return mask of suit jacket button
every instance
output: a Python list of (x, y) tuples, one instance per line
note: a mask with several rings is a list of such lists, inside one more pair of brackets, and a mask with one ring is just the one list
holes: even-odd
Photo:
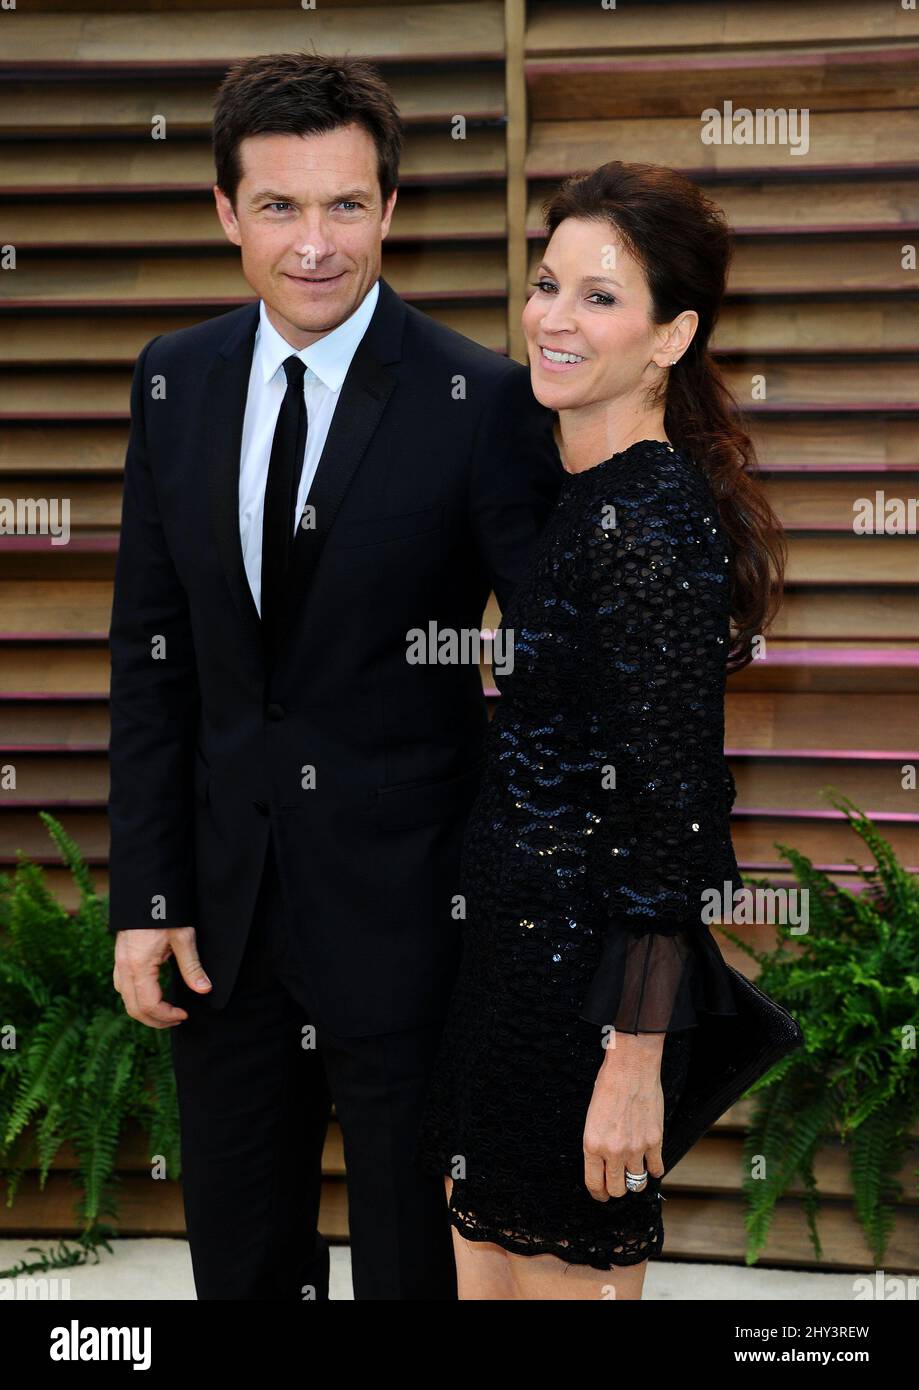
[(266, 710), (267, 716), (270, 720), (276, 721), (284, 718), (286, 712), (283, 705), (276, 703), (269, 703)]
[(260, 815), (267, 816), (269, 813), (269, 807), (267, 803), (261, 800), (257, 800), (253, 802), (254, 807)]

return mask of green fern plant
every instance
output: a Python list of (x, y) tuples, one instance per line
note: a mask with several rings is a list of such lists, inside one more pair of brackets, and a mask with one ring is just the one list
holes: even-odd
[[(858, 894), (838, 886), (795, 849), (779, 844), (776, 848), (790, 864), (798, 889), (807, 891), (808, 932), (793, 937), (785, 924), (777, 925), (778, 944), (770, 952), (757, 952), (723, 925), (719, 930), (760, 965), (757, 984), (799, 1020), (805, 1045), (787, 1057), (746, 1093), (759, 1096), (744, 1144), (747, 1264), (754, 1264), (764, 1246), (778, 1199), (797, 1178), (803, 1186), (803, 1206), (816, 1258), (823, 1256), (816, 1222), (820, 1204), (813, 1160), (821, 1143), (841, 1141), (849, 1156), (855, 1210), (877, 1267), (881, 1265), (903, 1188), (897, 1177), (910, 1143), (910, 1130), (919, 1112), (919, 1071), (916, 1064), (917, 1004), (919, 1000), (919, 880), (901, 866), (871, 820), (834, 787), (822, 795), (844, 815), (875, 861), (865, 868), (849, 859), (866, 885)], [(765, 1180), (751, 1176), (756, 1155), (765, 1158)], [(750, 886), (769, 888), (768, 879), (745, 879)]]
[(104, 1219), (117, 1217), (115, 1159), (125, 1122), (138, 1121), (149, 1136), (150, 1152), (163, 1155), (169, 1177), (180, 1177), (179, 1121), (168, 1030), (150, 1029), (128, 1016), (113, 985), (114, 939), (108, 930), (108, 902), (97, 893), (77, 845), (53, 816), (41, 811), (41, 819), (79, 890), (79, 909), (71, 916), (48, 889), (44, 870), (18, 853), (14, 875), (0, 874), (0, 1172), (10, 1207), (26, 1170), (38, 1168), (40, 1189), (44, 1190), (50, 1166), (64, 1143), (71, 1143), (77, 1158), (75, 1211), (81, 1233), (75, 1250), (62, 1241), (55, 1252), (39, 1252), (40, 1258), (0, 1273), (4, 1277), (85, 1262), (114, 1232)]

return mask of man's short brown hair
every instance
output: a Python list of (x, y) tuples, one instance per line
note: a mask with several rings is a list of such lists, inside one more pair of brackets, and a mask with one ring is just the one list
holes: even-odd
[(242, 171), (239, 148), (245, 137), (261, 134), (317, 135), (355, 122), (372, 136), (377, 152), (379, 182), (383, 204), (397, 186), (403, 135), (403, 125), (390, 90), (376, 69), (364, 60), (349, 57), (333, 58), (312, 54), (271, 54), (240, 60), (231, 66), (216, 93), (213, 126), (213, 146), (217, 184), (234, 206)]

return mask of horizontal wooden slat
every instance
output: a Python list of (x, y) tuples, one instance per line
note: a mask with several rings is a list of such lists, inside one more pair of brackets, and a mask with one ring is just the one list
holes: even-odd
[(456, 32), (457, 7), (453, 2), (393, 5), (390, 24), (379, 24), (379, 11), (317, 5), (314, 9), (259, 9), (255, 24), (251, 13), (178, 11), (165, 24), (157, 13), (113, 14), (94, 12), (71, 14), (10, 13), (4, 16), (4, 60), (9, 68), (23, 70), (38, 67), (66, 70), (90, 65), (95, 69), (160, 66), (217, 69), (236, 59), (273, 52), (314, 51), (368, 57), (378, 64), (501, 59), (504, 51), (503, 9), (500, 0), (465, 0), (461, 33)]
[[(779, 1200), (759, 1262), (764, 1267), (847, 1269), (863, 1274), (872, 1269), (872, 1253), (850, 1204), (826, 1202), (817, 1217), (823, 1260), (816, 1262), (801, 1202), (791, 1198)], [(668, 1197), (665, 1211), (666, 1235), (665, 1259), (682, 1256), (743, 1263), (747, 1244), (743, 1201), (739, 1198), (681, 1196), (674, 1194)], [(897, 1211), (892, 1232), (884, 1254), (884, 1270), (890, 1272), (919, 1270), (919, 1212), (901, 1205)]]
[(836, 417), (828, 415), (823, 418), (760, 418), (755, 421), (752, 433), (760, 464), (772, 468), (821, 468), (860, 467), (915, 468), (919, 463), (919, 420), (893, 417)]
[(804, 175), (846, 171), (860, 173), (883, 169), (919, 171), (919, 108), (872, 112), (868, 121), (858, 112), (816, 112), (809, 122), (807, 151), (794, 156), (789, 145), (775, 143), (729, 144), (702, 144), (700, 117), (615, 120), (533, 121), (525, 166), (528, 178), (560, 178), (579, 170), (589, 170), (615, 158), (669, 165), (691, 175), (699, 173)]
[(814, 694), (769, 692), (745, 693), (730, 689), (727, 694), (725, 744), (735, 748), (790, 749), (911, 750), (919, 760), (919, 694), (908, 696), (900, 692), (888, 694)]
[(893, 40), (915, 40), (913, 16), (880, 0), (835, 0), (832, 5), (806, 3), (782, 5), (780, 22), (772, 0), (706, 0), (693, 4), (621, 6), (615, 13), (583, 0), (559, 7), (554, 0), (531, 0), (526, 35), (526, 55), (588, 54), (606, 51), (632, 52), (649, 49), (714, 50), (814, 44), (824, 47), (871, 41), (884, 45)]
[(647, 53), (619, 55), (598, 53), (587, 57), (558, 56), (528, 59), (525, 65), (529, 109), (532, 120), (686, 116), (696, 117), (711, 106), (720, 109), (727, 91), (743, 94), (733, 104), (749, 108), (806, 108), (812, 113), (856, 107), (859, 111), (919, 105), (918, 46), (912, 42), (881, 49), (871, 46), (845, 46), (828, 50), (817, 47), (770, 47), (742, 50), (717, 49), (697, 55), (655, 47)]
[(919, 652), (910, 646), (888, 646), (881, 643), (845, 643), (826, 641), (816, 646), (801, 642), (780, 642), (769, 638), (762, 656), (728, 677), (728, 695), (761, 692), (776, 694), (884, 695), (896, 694), (906, 697), (919, 693)]
[[(837, 178), (784, 179), (776, 177), (743, 181), (709, 177), (705, 181), (705, 192), (722, 209), (736, 236), (763, 235), (870, 232), (919, 227), (919, 180), (912, 178), (873, 178), (841, 175)], [(528, 191), (527, 233), (535, 238), (543, 234), (542, 203), (557, 188), (557, 182), (530, 180)]]
[(102, 698), (108, 693), (110, 676), (109, 653), (102, 637), (83, 643), (78, 641), (55, 643), (49, 646), (33, 641), (8, 641), (4, 644), (3, 661), (0, 665), (0, 695), (21, 694), (54, 697), (72, 694)]
[(727, 302), (712, 337), (712, 349), (716, 355), (801, 354), (811, 353), (834, 354), (841, 359), (854, 351), (861, 353), (918, 352), (919, 348), (919, 306), (906, 296), (902, 298), (807, 300), (801, 299)]
[[(712, 1130), (712, 1136), (699, 1141), (670, 1172), (666, 1190), (669, 1194), (736, 1195), (741, 1189), (745, 1174), (742, 1139)], [(854, 1197), (849, 1154), (839, 1142), (822, 1144), (817, 1150), (814, 1161), (814, 1172), (822, 1199), (850, 1201)], [(896, 1175), (904, 1189), (902, 1201), (907, 1208), (919, 1205), (919, 1195), (911, 1172), (919, 1165), (919, 1146), (910, 1146)], [(795, 1179), (786, 1190), (786, 1197), (803, 1196), (805, 1189), (800, 1179)]]
[(791, 535), (786, 576), (789, 584), (835, 584), (841, 586), (856, 584), (871, 587), (895, 584), (915, 587), (919, 582), (919, 536), (871, 536), (845, 537), (830, 534), (825, 536)]
[(800, 758), (781, 756), (766, 758), (753, 756), (743, 758), (729, 757), (737, 788), (736, 810), (747, 812), (765, 810), (773, 812), (795, 811), (810, 812), (828, 808), (829, 804), (820, 794), (825, 788), (834, 787), (848, 796), (868, 814), (883, 814), (913, 817), (916, 834), (919, 838), (919, 811), (915, 789), (904, 790), (900, 757), (884, 761), (814, 757)]
[[(843, 638), (871, 641), (919, 641), (919, 606), (914, 589), (904, 585), (899, 591), (888, 585), (857, 587), (854, 582), (840, 582), (830, 587), (788, 588), (771, 636), (778, 641), (792, 638), (823, 641)], [(826, 567), (828, 557), (816, 560), (822, 569)]]
[[(13, 1206), (0, 1205), (0, 1233), (5, 1238), (16, 1236), (46, 1238), (52, 1235), (75, 1236), (79, 1230), (75, 1215), (75, 1192), (70, 1173), (50, 1173), (45, 1189), (39, 1190), (37, 1174), (28, 1173), (23, 1177)], [(118, 1186), (118, 1217), (109, 1222), (122, 1237), (154, 1235), (184, 1237), (186, 1232), (180, 1182), (127, 1173), (122, 1176)], [(332, 1177), (323, 1182), (319, 1222), (323, 1234), (332, 1239), (343, 1240), (347, 1237), (347, 1189), (343, 1180)]]
[[(786, 873), (788, 868), (777, 846), (787, 846), (797, 850), (823, 869), (844, 869), (850, 859), (864, 867), (872, 865), (871, 855), (840, 814), (832, 814), (790, 817), (777, 812), (770, 815), (735, 815), (731, 822), (731, 837), (738, 861), (746, 874), (771, 874), (784, 865)], [(919, 870), (919, 832), (915, 823), (892, 820), (877, 816), (878, 831), (891, 846), (901, 863), (913, 872)]]
[(866, 502), (871, 503), (873, 525), (895, 529), (899, 512), (885, 509), (902, 508), (905, 525), (912, 516), (912, 530), (916, 530), (919, 523), (919, 473), (889, 473), (793, 474), (784, 472), (764, 475), (765, 490), (783, 525), (788, 528), (836, 531), (852, 530), (855, 520), (863, 514)]

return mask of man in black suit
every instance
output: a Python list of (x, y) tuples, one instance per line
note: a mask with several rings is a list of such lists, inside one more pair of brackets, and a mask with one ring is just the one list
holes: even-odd
[[(282, 54), (236, 64), (218, 91), (214, 125), (217, 211), (259, 302), (146, 343), (135, 369), (111, 630), (110, 924), (116, 936), (115, 983), (131, 1016), (170, 1030), (180, 1106), (185, 1209), (199, 1299), (327, 1299), (329, 1250), (317, 1232), (323, 1142), (333, 1100), (342, 1129), (347, 1170), (354, 1288), (356, 1298), (455, 1298), (455, 1279), (443, 1184), (414, 1168), (416, 1131), (458, 961), (462, 916), (456, 900), (462, 828), (478, 784), (486, 715), (477, 664), (419, 664), (405, 658), (411, 630), (476, 630), (491, 587), (503, 607), (554, 502), (562, 473), (549, 414), (532, 399), (527, 369), (482, 348), (404, 303), (380, 275), (381, 248), (395, 204), (402, 131), (390, 93), (373, 69), (358, 61)], [(172, 961), (168, 1000), (160, 995), (159, 965)]]

